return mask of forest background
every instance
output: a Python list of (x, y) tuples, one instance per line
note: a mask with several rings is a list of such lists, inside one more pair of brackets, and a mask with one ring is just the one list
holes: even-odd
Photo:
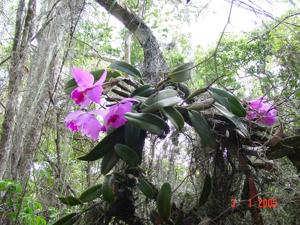
[[(278, 112), (276, 125), (263, 126), (252, 132), (251, 141), (263, 140), (259, 151), (255, 148), (246, 151), (249, 169), (259, 195), (268, 198), (276, 198), (278, 204), (276, 208), (259, 209), (259, 214), (242, 204), (252, 194), (246, 187), (250, 175), (234, 166), (242, 162), (232, 156), (223, 157), (224, 147), (220, 153), (203, 147), (203, 138), (197, 136), (191, 124), (187, 124), (179, 131), (173, 127), (164, 138), (148, 133), (143, 150), (143, 156), (139, 166), (151, 187), (158, 191), (166, 181), (172, 188), (172, 215), (166, 219), (161, 220), (162, 214), (156, 212), (156, 203), (138, 188), (134, 188), (135, 214), (142, 224), (296, 224), (300, 224), (300, 185), (299, 181), (300, 163), (300, 122), (299, 118), (300, 78), (300, 5), (299, 1), (283, 0), (262, 1), (242, 0), (200, 0), (181, 1), (177, 0), (126, 0), (122, 1), (106, 0), (17, 0), (0, 2), (0, 119), (2, 124), (0, 142), (0, 224), (53, 224), (65, 215), (70, 215), (56, 224), (139, 224), (136, 220), (129, 222), (116, 216), (108, 221), (106, 212), (109, 202), (96, 188), (105, 181), (102, 160), (84, 162), (77, 159), (95, 147), (98, 143), (78, 134), (71, 133), (65, 126), (65, 119), (68, 113), (76, 109), (65, 86), (72, 77), (71, 70), (74, 66), (90, 72), (107, 68), (112, 72), (117, 71), (127, 79), (132, 79), (132, 68), (123, 63), (121, 69), (111, 65), (121, 60), (131, 64), (140, 71), (145, 82), (154, 86), (178, 66), (185, 65), (189, 78), (176, 86), (183, 94), (183, 99), (197, 90), (213, 86), (235, 95), (246, 109), (248, 101), (264, 96), (273, 103)], [(94, 186), (91, 202), (76, 202), (81, 193)], [(116, 84), (112, 81), (106, 92), (115, 98), (125, 85), (118, 86), (116, 91), (112, 91)], [(197, 102), (208, 104), (209, 95), (195, 95)], [(235, 209), (231, 208), (232, 198), (236, 198), (241, 205)], [(124, 165), (120, 163), (113, 170), (120, 171)], [(225, 195), (223, 188), (226, 184), (230, 186)], [(231, 131), (231, 125), (226, 124), (222, 127)], [(270, 156), (268, 151), (277, 153)]]

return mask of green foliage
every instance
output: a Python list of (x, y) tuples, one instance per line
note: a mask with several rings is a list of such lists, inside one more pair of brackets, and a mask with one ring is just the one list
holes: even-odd
[(137, 165), (139, 159), (137, 153), (132, 149), (126, 145), (120, 144), (116, 144), (114, 148), (115, 148), (115, 151), (120, 158), (126, 162), (129, 166), (134, 167), (136, 165)]
[(107, 175), (106, 177), (105, 175), (104, 181), (102, 186), (102, 190), (103, 198), (104, 200), (111, 203), (112, 202), (115, 200), (115, 195), (113, 189), (114, 176), (112, 175)]
[(23, 196), (22, 189), (21, 185), (19, 183), (12, 180), (0, 180), (0, 193), (1, 195), (5, 193), (4, 203), (0, 209), (0, 214), (6, 215), (13, 221), (19, 221), (25, 225), (46, 225), (47, 223), (43, 216), (39, 215), (43, 209), (42, 204), (34, 198), (30, 196)]
[(63, 217), (53, 224), (54, 225), (70, 225), (74, 224), (77, 220), (79, 218), (77, 213), (73, 213), (69, 214)]
[(150, 132), (158, 135), (162, 133), (165, 128), (168, 127), (168, 126), (163, 119), (162, 119), (158, 116), (154, 114), (148, 113), (126, 113), (125, 117), (128, 121), (130, 123), (135, 126), (139, 128)]
[(88, 161), (94, 161), (101, 158), (111, 151), (114, 147), (115, 144), (124, 142), (124, 131), (123, 127), (121, 127), (112, 132), (100, 141), (100, 143), (98, 144), (87, 154), (78, 158), (79, 160)]
[(246, 111), (239, 101), (234, 96), (227, 92), (226, 91), (215, 88), (209, 88), (209, 90), (212, 94), (216, 102), (217, 102), (224, 106), (231, 112), (236, 115), (240, 117), (245, 117), (246, 115)]
[(161, 217), (164, 221), (166, 221), (170, 218), (171, 214), (172, 201), (171, 203), (172, 192), (171, 187), (169, 183), (164, 183), (161, 188), (157, 196), (157, 206), (158, 212)]
[(157, 194), (157, 191), (150, 182), (148, 182), (145, 178), (141, 177), (140, 176), (137, 186), (142, 193), (148, 198), (151, 199), (155, 199)]
[(171, 72), (168, 75), (171, 81), (176, 82), (183, 82), (189, 80), (191, 77), (191, 68), (193, 67), (193, 63), (186, 63), (177, 67)]
[(94, 200), (99, 197), (100, 197), (102, 188), (102, 184), (97, 184), (99, 185), (95, 185), (91, 187), (86, 190), (80, 195), (79, 200), (82, 202), (89, 202)]
[(152, 112), (156, 111), (161, 108), (169, 107), (175, 105), (179, 103), (181, 99), (175, 95), (179, 94), (177, 92), (177, 91), (169, 89), (164, 90), (160, 91), (159, 92), (152, 95), (144, 102), (142, 103), (141, 108), (143, 112)]
[(211, 178), (209, 174), (207, 174), (205, 178), (203, 187), (201, 195), (199, 200), (198, 207), (200, 207), (205, 204), (208, 199), (211, 192), (212, 187), (212, 183)]
[(199, 135), (201, 139), (201, 144), (202, 142), (203, 147), (210, 147), (214, 149), (216, 147), (216, 143), (215, 138), (213, 134), (210, 129), (210, 127), (208, 123), (204, 117), (199, 113), (195, 111), (192, 110), (188, 112), (189, 118), (196, 131)]
[(185, 122), (183, 117), (179, 111), (175, 108), (173, 107), (166, 107), (160, 110), (163, 112), (163, 113), (171, 122), (175, 127), (176, 129), (180, 131), (183, 127)]
[(121, 61), (114, 61), (109, 67), (116, 70), (123, 72), (129, 75), (134, 77), (132, 78), (140, 79), (141, 77), (141, 73), (135, 68), (131, 65), (125, 62)]

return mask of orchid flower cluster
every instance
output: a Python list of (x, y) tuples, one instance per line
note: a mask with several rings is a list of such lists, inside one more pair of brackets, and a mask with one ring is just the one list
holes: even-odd
[(88, 111), (87, 109), (92, 103), (100, 105), (103, 89), (103, 84), (106, 79), (107, 75), (106, 69), (98, 81), (94, 82), (94, 76), (90, 73), (86, 71), (82, 70), (78, 68), (72, 68), (72, 75), (78, 86), (72, 91), (70, 96), (74, 103), (80, 106), (81, 110), (70, 112), (65, 119), (65, 126), (73, 132), (79, 132), (95, 141), (98, 139), (100, 132), (107, 132), (111, 128), (117, 128), (121, 126), (127, 122), (126, 118), (124, 117), (125, 113), (130, 112), (132, 109), (133, 104), (136, 100), (132, 98), (126, 98), (114, 105), (108, 108)]
[(261, 97), (259, 98), (248, 102), (247, 114), (246, 117), (248, 120), (255, 121), (260, 124), (272, 126), (277, 120), (277, 110), (274, 105), (270, 102), (268, 101), (266, 97)]

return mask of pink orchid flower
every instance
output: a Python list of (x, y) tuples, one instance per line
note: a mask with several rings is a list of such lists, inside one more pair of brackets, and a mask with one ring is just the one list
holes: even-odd
[(123, 125), (127, 122), (127, 120), (124, 115), (128, 112), (131, 112), (133, 104), (133, 102), (137, 102), (137, 100), (133, 98), (126, 98), (124, 99), (118, 103), (110, 107), (104, 114), (104, 124), (102, 128), (102, 131), (108, 131), (108, 130), (110, 127), (115, 128), (117, 128)]
[(68, 129), (75, 133), (80, 131), (83, 135), (85, 135), (95, 141), (98, 139), (102, 127), (99, 121), (97, 120), (96, 115), (98, 114), (96, 110), (95, 111), (87, 112), (81, 111), (77, 111), (69, 113), (65, 119), (65, 124)]
[(100, 102), (103, 89), (102, 86), (105, 80), (107, 75), (106, 69), (98, 81), (94, 83), (94, 76), (90, 73), (86, 71), (84, 71), (78, 68), (73, 68), (72, 71), (72, 75), (76, 82), (78, 86), (78, 87), (73, 90), (71, 94), (71, 98), (73, 99), (75, 103), (79, 105), (83, 108), (88, 106), (93, 102), (98, 103), (99, 105)]
[(273, 104), (267, 101), (266, 97), (260, 97), (259, 99), (253, 100), (248, 103), (248, 107), (247, 114), (246, 118), (253, 121), (254, 120), (258, 123), (265, 125), (269, 125), (270, 126), (277, 122), (277, 111)]

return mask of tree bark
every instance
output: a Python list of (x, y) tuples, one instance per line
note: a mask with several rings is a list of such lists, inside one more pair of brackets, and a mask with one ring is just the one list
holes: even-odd
[(73, 31), (69, 32), (75, 25), (75, 21), (78, 17), (83, 7), (83, 0), (71, 1), (73, 0), (64, 1), (60, 1), (57, 5), (57, 1), (49, 0), (45, 3), (46, 11), (50, 11), (55, 3), (57, 8), (52, 11), (52, 20), (37, 37), (38, 44), (36, 53), (33, 58), (31, 65), (29, 78), (26, 85), (27, 91), (22, 99), (21, 108), (17, 117), (17, 129), (14, 130), (11, 163), (11, 168), (12, 178), (20, 181), (24, 188), (30, 172), (30, 168), (42, 134), (44, 122), (48, 111), (50, 96), (55, 88), (55, 84), (60, 73), (60, 68), (63, 61), (63, 50), (65, 46), (68, 35)]
[(156, 39), (151, 30), (144, 22), (140, 17), (129, 11), (125, 6), (121, 6), (120, 4), (113, 0), (96, 0), (97, 4), (98, 3), (121, 22), (137, 39), (141, 45), (144, 51), (143, 74), (144, 78), (147, 82), (154, 83), (158, 82), (162, 78), (162, 74), (168, 71), (168, 67), (163, 55), (159, 47), (158, 41)]
[[(25, 7), (25, 0), (20, 0), (18, 6), (16, 18), (15, 33), (13, 44), (9, 74), (8, 94), (7, 98), (8, 100), (6, 105), (5, 110), (4, 118), (2, 126), (2, 132), (0, 140), (0, 179), (3, 179), (6, 170), (12, 147), (13, 141), (13, 131), (15, 127), (15, 123), (16, 117), (18, 110), (20, 91), (19, 91), (23, 78), (24, 72), (23, 68), (25, 63), (28, 56), (28, 48), (30, 43), (30, 39), (32, 35), (33, 22), (36, 2), (33, 0), (29, 0), (26, 15), (24, 15)], [(24, 18), (25, 18), (24, 26), (22, 26)]]

